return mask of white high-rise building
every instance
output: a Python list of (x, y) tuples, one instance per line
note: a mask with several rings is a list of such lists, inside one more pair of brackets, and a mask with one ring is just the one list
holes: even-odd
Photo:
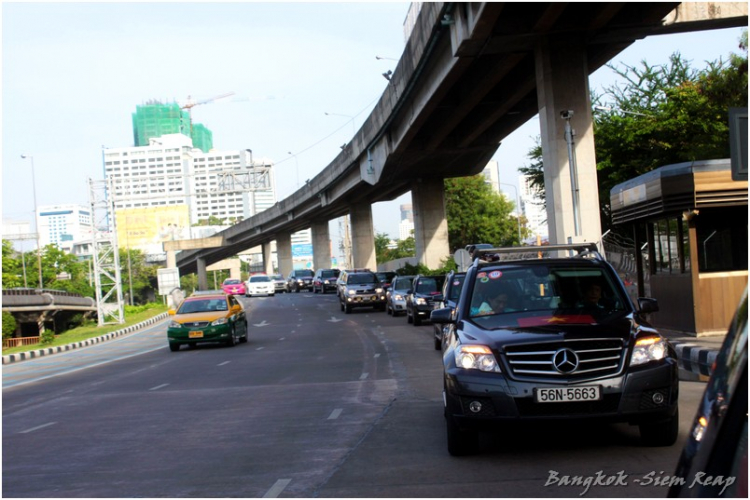
[(543, 201), (535, 196), (535, 192), (531, 186), (531, 177), (523, 175), (519, 177), (520, 195), (524, 209), (524, 213), (527, 219), (528, 228), (535, 239), (538, 234), (543, 240), (548, 238), (547, 213)]
[(105, 175), (113, 181), (112, 193), (116, 210), (123, 209), (188, 205), (191, 225), (212, 217), (228, 222), (250, 217), (272, 206), (276, 202), (272, 163), (253, 161), (251, 150), (221, 151), (212, 150), (207, 153), (193, 147), (191, 139), (181, 134), (171, 134), (151, 139), (149, 146), (137, 147), (111, 148), (104, 151)]
[(91, 212), (90, 208), (82, 205), (70, 204), (63, 205), (47, 205), (37, 207), (36, 222), (39, 233), (39, 240), (42, 247), (52, 244), (65, 251), (70, 252), (73, 247), (73, 243), (87, 237), (90, 238), (92, 225)]

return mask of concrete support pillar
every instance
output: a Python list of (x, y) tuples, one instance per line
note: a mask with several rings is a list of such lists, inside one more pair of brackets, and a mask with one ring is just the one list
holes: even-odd
[(331, 242), (329, 232), (329, 224), (328, 220), (323, 222), (314, 222), (311, 227), (313, 251), (313, 265), (314, 269), (331, 268)]
[(273, 274), (274, 269), (272, 259), (272, 246), (271, 241), (261, 244), (263, 262), (263, 266), (265, 274), (269, 275)]
[(176, 262), (176, 251), (172, 250), (168, 250), (167, 252), (166, 250), (166, 268), (175, 268), (177, 267)]
[(418, 261), (431, 269), (439, 268), (443, 260), (450, 256), (450, 250), (448, 240), (448, 229), (445, 211), (444, 184), (442, 178), (421, 179), (414, 183), (411, 190), (412, 198), (416, 257)]
[[(560, 35), (542, 39), (538, 44), (535, 51), (538, 100), (543, 156), (545, 185), (550, 244), (573, 242), (599, 242), (601, 238), (601, 227), (592, 114), (589, 90), (585, 43), (574, 35)], [(580, 192), (577, 198), (572, 187), (570, 162), (565, 130), (566, 122), (560, 115), (569, 109), (574, 112), (569, 122), (574, 134), (574, 162), (577, 172), (573, 179)]]
[(277, 247), (277, 256), (279, 268), (279, 272), (285, 279), (290, 274), (293, 268), (292, 254), (291, 235), (290, 233), (277, 235), (276, 241)]
[(372, 207), (367, 203), (351, 207), (350, 217), (352, 232), (352, 261), (354, 268), (368, 268), (375, 272), (377, 264), (375, 249), (374, 226), (372, 216)]
[(197, 258), (197, 266), (198, 288), (200, 290), (208, 290), (208, 285), (206, 267), (206, 260), (203, 258)]

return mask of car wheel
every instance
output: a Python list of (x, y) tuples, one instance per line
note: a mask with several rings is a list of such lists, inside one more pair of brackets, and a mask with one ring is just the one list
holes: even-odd
[(352, 311), (352, 309), (351, 305), (347, 304), (344, 306), (344, 310), (345, 314), (350, 314)]
[(418, 314), (419, 313), (414, 313), (413, 316), (413, 325), (416, 327), (421, 325), (422, 323), (422, 321)]
[(666, 421), (657, 423), (648, 423), (640, 424), (639, 428), (642, 444), (649, 447), (666, 446), (671, 446), (676, 442), (679, 430), (679, 410), (676, 409), (674, 415)]
[(446, 416), (447, 437), (448, 451), (451, 456), (462, 456), (476, 454), (479, 448), (478, 434), (478, 430), (462, 430), (452, 417)]
[(442, 341), (440, 337), (439, 338), (437, 334), (435, 334), (434, 339), (434, 346), (435, 350), (441, 350), (442, 346)]
[(389, 306), (387, 302), (386, 304), (386, 313), (389, 315), (393, 315), (393, 311), (392, 310)]
[(175, 352), (180, 350), (180, 344), (174, 343), (169, 343), (169, 347), (172, 352)]
[(227, 347), (232, 347), (236, 345), (235, 329), (233, 328), (230, 334), (229, 338), (226, 342)]

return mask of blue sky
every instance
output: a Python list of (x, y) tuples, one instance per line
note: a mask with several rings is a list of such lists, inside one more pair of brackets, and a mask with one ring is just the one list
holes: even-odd
[[(298, 168), (300, 182), (313, 177), (332, 160), (352, 135), (352, 120), (357, 130), (388, 83), (380, 74), (394, 67), (404, 47), (403, 22), (410, 4), (391, 2), (365, 3), (24, 3), (2, 2), (3, 173), (2, 177), (3, 219), (33, 220), (32, 182), (29, 162), (19, 155), (33, 154), (38, 205), (70, 203), (88, 204), (88, 178), (102, 178), (101, 146), (122, 147), (133, 145), (131, 115), (137, 105), (152, 99), (185, 101), (189, 95), (200, 100), (234, 91), (233, 97), (193, 108), (193, 120), (212, 129), (216, 149), (252, 149), (255, 157), (269, 158), (277, 164), (277, 191), (280, 199), (295, 191)], [(738, 51), (739, 29), (653, 37), (637, 42), (613, 60), (614, 64), (664, 63), (677, 50), (697, 68), (704, 68), (705, 63)], [(525, 157), (540, 129), (536, 117), (503, 142), (495, 156), (500, 165), (501, 182), (517, 185), (517, 168), (529, 162)], [(392, 202), (374, 206), (375, 230), (398, 237), (399, 204), (411, 202), (408, 194)], [(593, 90), (614, 83), (615, 73), (603, 67), (589, 80)]]

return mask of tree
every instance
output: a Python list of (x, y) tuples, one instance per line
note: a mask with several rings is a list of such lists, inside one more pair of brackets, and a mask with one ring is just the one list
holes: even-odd
[(403, 240), (399, 240), (397, 243), (396, 248), (388, 248), (391, 242), (390, 237), (385, 233), (379, 233), (375, 235), (376, 262), (380, 263), (408, 257), (415, 257), (415, 244), (413, 236), (411, 236)]
[(144, 304), (149, 302), (152, 294), (157, 285), (157, 266), (146, 263), (145, 255), (141, 250), (135, 249), (120, 249), (119, 254), (123, 292), (128, 293), (130, 289), (130, 284), (132, 280), (132, 291), (134, 303), (139, 304)]
[(23, 279), (23, 272), (21, 259), (16, 257), (16, 252), (13, 248), (12, 242), (8, 240), (2, 240), (2, 289), (21, 287), (24, 286)]
[[(498, 246), (510, 246), (519, 244), (518, 237), (518, 219), (510, 215), (514, 208), (513, 202), (493, 192), (489, 185), (485, 183), (483, 175), (444, 179), (449, 245), (453, 250), (475, 243), (488, 243)], [(522, 237), (527, 231), (523, 228)]]

